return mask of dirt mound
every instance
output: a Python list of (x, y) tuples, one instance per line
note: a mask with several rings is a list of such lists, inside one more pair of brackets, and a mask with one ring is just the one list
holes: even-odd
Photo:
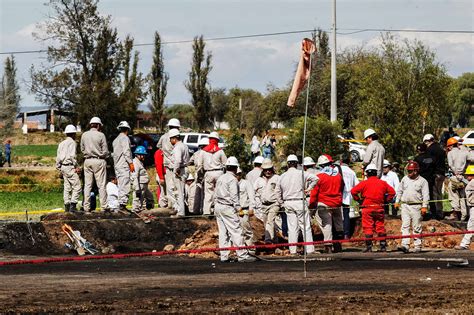
[[(52, 214), (42, 217), (41, 222), (29, 223), (7, 223), (0, 226), (0, 250), (17, 254), (64, 254), (71, 252), (64, 245), (70, 241), (61, 229), (63, 224), (67, 223), (104, 254), (118, 252), (122, 253), (160, 250), (212, 248), (217, 246), (218, 242), (217, 221), (204, 218), (194, 218), (178, 219), (167, 217), (166, 211), (156, 211), (157, 218), (147, 225), (140, 218), (119, 214), (107, 214), (95, 213), (90, 215), (61, 213)], [(433, 237), (424, 239), (424, 247), (431, 248), (452, 248), (460, 242), (462, 235)], [(442, 232), (459, 231), (463, 229), (445, 223), (431, 220), (423, 223), (423, 232)], [(250, 219), (254, 230), (254, 240), (258, 245), (263, 239), (263, 224), (254, 217)], [(401, 221), (397, 219), (386, 219), (387, 235), (395, 235), (400, 234)], [(363, 237), (359, 219), (356, 223), (354, 238)], [(191, 254), (191, 256), (210, 257), (216, 257), (215, 252), (200, 254)], [(321, 240), (322, 236), (318, 228), (314, 226), (315, 240)], [(395, 249), (401, 240), (389, 240), (389, 246)], [(346, 247), (363, 246), (365, 244), (351, 244)], [(262, 254), (274, 254), (271, 250)], [(281, 242), (286, 242), (282, 238)]]

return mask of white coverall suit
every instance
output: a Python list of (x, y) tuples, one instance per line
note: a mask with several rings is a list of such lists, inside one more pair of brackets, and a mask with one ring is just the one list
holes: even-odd
[(132, 211), (139, 212), (147, 208), (151, 209), (154, 205), (154, 201), (153, 194), (148, 187), (150, 179), (148, 174), (142, 162), (136, 156), (133, 160), (135, 171), (132, 175), (134, 193), (133, 196), (132, 207)]
[(120, 133), (113, 142), (113, 151), (112, 155), (114, 160), (114, 168), (116, 176), (118, 183), (119, 194), (118, 195), (118, 200), (120, 205), (127, 205), (129, 197), (131, 185), (131, 178), (130, 166), (128, 166), (132, 163), (132, 156), (130, 140), (126, 134)]
[[(239, 184), (235, 175), (231, 172), (228, 172), (218, 178), (217, 181), (214, 198), (215, 204), (215, 212), (219, 233), (219, 248), (234, 246), (244, 246), (244, 240), (242, 234), (242, 230), (238, 213), (240, 209), (239, 196)], [(249, 258), (248, 250), (243, 249), (235, 251), (239, 261)], [(229, 251), (220, 251), (220, 257), (221, 261), (227, 261), (229, 258)]]
[(255, 201), (254, 190), (249, 182), (242, 178), (239, 182), (240, 199), (239, 199), (241, 207), (244, 213), (240, 215), (240, 221), (245, 245), (250, 246), (254, 244), (253, 237), (253, 231), (250, 222), (250, 218), (248, 214), (248, 210), (255, 210)]
[[(256, 182), (258, 178), (260, 178), (262, 172), (262, 168), (260, 167), (255, 167), (248, 173), (247, 174), (245, 178), (250, 184), (255, 194), (255, 182)], [(255, 217), (259, 219), (259, 220), (263, 222), (263, 214), (259, 211), (262, 209), (254, 209), (255, 211)]]
[(280, 176), (275, 174), (268, 179), (264, 176), (259, 177), (256, 181), (254, 186), (255, 192), (255, 202), (256, 212), (261, 214), (265, 229), (265, 243), (271, 243), (276, 241), (275, 232), (275, 228), (280, 233), (282, 224), (280, 214), (279, 216), (280, 207), (276, 190), (276, 188), (279, 184)]
[[(401, 214), (402, 224), (401, 229), (402, 235), (410, 235), (410, 226), (413, 230), (413, 234), (421, 234), (422, 230), (422, 223), (421, 207), (428, 207), (429, 197), (429, 184), (423, 177), (419, 176), (415, 179), (411, 179), (407, 176), (404, 176), (398, 187), (396, 198), (396, 203), (401, 203)], [(415, 238), (414, 243), (415, 249), (421, 249), (422, 245), (422, 238)], [(402, 246), (408, 249), (410, 245), (410, 238), (403, 238), (401, 242)]]
[(383, 173), (383, 163), (385, 156), (385, 151), (384, 147), (380, 144), (378, 140), (373, 140), (367, 147), (366, 152), (364, 156), (363, 163), (364, 167), (370, 164), (374, 164), (377, 168), (377, 177), (380, 179)]
[(169, 136), (169, 132), (168, 132), (161, 136), (157, 144), (157, 148), (163, 152), (163, 163), (166, 170), (165, 176), (165, 180), (166, 190), (162, 190), (159, 203), (164, 207), (173, 208), (173, 206), (176, 201), (174, 198), (174, 177), (172, 161), (172, 156), (173, 146), (170, 141)]
[(217, 179), (223, 174), (223, 170), (226, 164), (227, 158), (223, 150), (220, 150), (214, 153), (207, 152), (203, 150), (199, 157), (198, 172), (204, 172), (204, 195), (203, 214), (207, 215), (211, 214), (211, 210), (213, 203), (214, 195)]
[(109, 157), (109, 153), (105, 136), (102, 132), (99, 132), (96, 128), (92, 128), (82, 135), (80, 144), (82, 152), (84, 156), (84, 199), (83, 203), (84, 211), (89, 212), (90, 210), (90, 195), (92, 188), (93, 180), (94, 178), (98, 188), (101, 207), (105, 209), (107, 204), (106, 183), (107, 185), (106, 176), (106, 161), (105, 159)]
[(469, 151), (462, 149), (458, 147), (453, 147), (451, 151), (448, 152), (447, 157), (449, 168), (454, 175), (449, 178), (448, 192), (449, 198), (451, 202), (451, 206), (454, 211), (460, 211), (461, 213), (462, 219), (465, 219), (467, 215), (467, 209), (465, 197), (465, 186), (462, 182), (462, 177), (465, 170), (467, 166), (469, 158)]
[[(76, 172), (77, 165), (76, 154), (76, 144), (75, 140), (70, 137), (68, 137), (59, 144), (57, 151), (56, 163), (56, 167), (62, 174), (64, 182), (64, 188), (63, 197), (65, 205), (78, 203), (81, 191), (81, 184), (79, 176)], [(64, 209), (67, 211), (70, 209)]]
[[(469, 208), (469, 220), (467, 224), (467, 230), (470, 231), (474, 230), (474, 180), (470, 180), (465, 189), (466, 194), (466, 198), (467, 204)], [(469, 248), (473, 234), (465, 234), (460, 244), (461, 247)]]
[(185, 216), (185, 210), (184, 191), (185, 181), (187, 177), (186, 166), (189, 161), (189, 153), (188, 148), (183, 142), (179, 141), (174, 145), (172, 153), (173, 177), (174, 185), (174, 198), (176, 201), (173, 207), (179, 216)]
[[(312, 189), (316, 183), (315, 177), (314, 175), (310, 176), (306, 171), (304, 174), (304, 183), (303, 180), (302, 171), (291, 166), (286, 172), (282, 174), (279, 183), (277, 186), (277, 194), (279, 201), (284, 207), (287, 215), (288, 227), (288, 235), (289, 243), (295, 243), (298, 241), (298, 237), (300, 230), (303, 234), (305, 242), (312, 242), (313, 240), (310, 218), (309, 211), (304, 192), (304, 188), (308, 186), (308, 190)], [(308, 254), (314, 252), (314, 245), (307, 245), (305, 248)], [(290, 254), (296, 254), (297, 250), (296, 246), (290, 246)]]

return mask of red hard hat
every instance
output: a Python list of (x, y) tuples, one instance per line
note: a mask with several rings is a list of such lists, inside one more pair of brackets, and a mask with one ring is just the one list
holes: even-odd
[(419, 166), (417, 162), (413, 161), (411, 161), (407, 164), (406, 169), (409, 170), (419, 170)]
[(328, 154), (322, 154), (327, 157), (330, 162), (333, 163), (334, 161), (332, 157)]

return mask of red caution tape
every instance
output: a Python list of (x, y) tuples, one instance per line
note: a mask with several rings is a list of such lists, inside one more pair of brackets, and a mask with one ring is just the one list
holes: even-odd
[(380, 237), (366, 238), (360, 238), (345, 240), (316, 241), (312, 242), (283, 243), (235, 247), (215, 248), (204, 248), (188, 250), (161, 251), (155, 252), (130, 253), (124, 254), (116, 254), (102, 255), (71, 257), (43, 258), (38, 259), (24, 260), (0, 261), (0, 266), (28, 264), (38, 264), (62, 262), (77, 261), (99, 260), (108, 259), (122, 259), (138, 257), (160, 256), (188, 254), (196, 254), (210, 252), (245, 249), (271, 249), (292, 246), (317, 245), (339, 243), (353, 243), (369, 241), (377, 241), (391, 239), (416, 238), (420, 238), (457, 235), (470, 234), (474, 234), (474, 231), (456, 231), (454, 232), (445, 232), (418, 234), (402, 235), (396, 235)]

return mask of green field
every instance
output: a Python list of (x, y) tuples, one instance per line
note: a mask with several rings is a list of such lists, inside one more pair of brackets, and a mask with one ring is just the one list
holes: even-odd
[(24, 211), (25, 209), (30, 210), (48, 210), (63, 207), (63, 192), (49, 192), (45, 193), (41, 192), (0, 192), (0, 213), (3, 212)]
[(19, 157), (26, 156), (49, 157), (56, 157), (57, 149), (58, 145), (20, 145), (16, 146), (12, 146), (12, 156), (15, 157), (15, 156)]

